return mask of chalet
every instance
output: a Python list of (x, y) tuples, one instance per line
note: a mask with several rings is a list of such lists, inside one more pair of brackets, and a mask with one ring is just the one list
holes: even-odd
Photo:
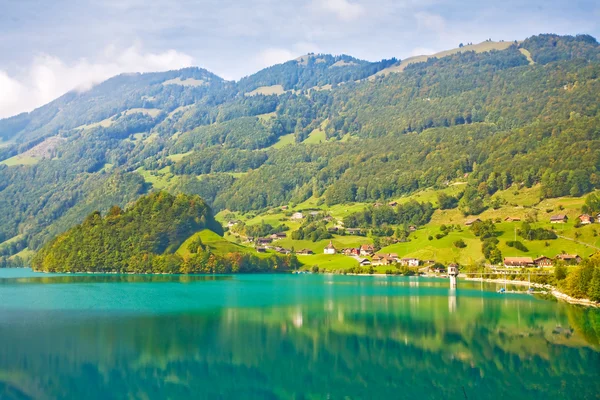
[(516, 267), (523, 267), (534, 266), (534, 260), (530, 257), (505, 257), (504, 260), (504, 266), (509, 268)]
[(303, 213), (299, 212), (294, 212), (290, 218), (292, 220), (300, 220), (304, 218), (304, 217)]
[(577, 255), (565, 254), (559, 254), (556, 258), (556, 260), (561, 260), (568, 264), (577, 264), (581, 263), (582, 259), (581, 257)]
[(399, 260), (398, 254), (395, 253), (391, 253), (387, 255), (389, 259), (392, 259), (394, 263), (395, 262), (398, 262)]
[(470, 219), (465, 222), (466, 227), (467, 226), (470, 226), (477, 222), (483, 222), (478, 218), (474, 219)]
[(337, 227), (330, 227), (329, 229), (328, 227), (328, 232), (333, 233), (337, 233), (339, 230), (339, 228)]
[(442, 265), (438, 265), (440, 266), (434, 267), (436, 268), (430, 267), (430, 271), (431, 271), (437, 274), (444, 273), (446, 272), (446, 268)]
[(553, 266), (553, 262), (551, 258), (545, 256), (541, 256), (535, 259), (534, 260), (534, 264), (538, 267), (551, 267)]
[(400, 260), (401, 265), (405, 266), (414, 267), (418, 267), (420, 263), (420, 260), (415, 258), (404, 258)]
[(360, 248), (351, 248), (351, 255), (354, 256), (359, 256), (361, 255), (361, 251)]
[(379, 254), (377, 254), (372, 257), (372, 261), (373, 265), (380, 265), (381, 262), (384, 256)]
[(586, 225), (591, 224), (594, 222), (594, 218), (590, 215), (586, 214), (583, 214), (578, 217), (581, 224)]
[(286, 211), (284, 210), (288, 210), (289, 207), (286, 205), (287, 206), (283, 206), (282, 205), (281, 210)]
[(560, 214), (561, 215), (557, 215), (551, 216), (550, 221), (552, 223), (565, 223), (568, 221), (568, 217), (566, 215)]
[(371, 265), (371, 261), (365, 258), (363, 259), (359, 259), (358, 262), (359, 260), (359, 265), (362, 266), (367, 266)]
[(413, 225), (409, 226), (409, 231), (411, 232), (415, 232), (417, 229), (417, 227)]
[(383, 204), (378, 202), (374, 204), (374, 207), (377, 208), (383, 206)]
[(353, 254), (353, 250), (355, 249), (351, 248), (346, 248), (341, 251), (342, 254), (348, 256), (352, 256)]
[(390, 265), (394, 263), (394, 259), (390, 258), (388, 255), (384, 254), (376, 254), (376, 255), (372, 257), (372, 264), (375, 265)]
[(227, 225), (228, 227), (229, 228), (230, 228), (238, 224), (241, 221), (233, 220), (231, 221), (229, 221)]
[(284, 232), (278, 232), (280, 233), (276, 233), (275, 235), (277, 239), (283, 239), (287, 238), (287, 234)]
[(264, 247), (257, 247), (256, 249), (258, 253), (266, 253), (266, 248)]
[(246, 237), (246, 238), (245, 242), (249, 243), (253, 243), (255, 240), (255, 238), (253, 237)]
[(283, 248), (277, 248), (276, 251), (281, 254), (286, 255), (287, 255), (291, 254), (291, 250)]
[(330, 243), (326, 246), (324, 250), (324, 254), (327, 254), (332, 255), (336, 254), (336, 249), (330, 240)]
[(398, 202), (394, 201), (391, 202), (387, 204), (392, 207), (396, 207), (398, 204)]
[(521, 218), (519, 217), (513, 217), (509, 216), (504, 219), (505, 222), (520, 222), (521, 220)]
[(296, 253), (299, 255), (312, 255), (314, 254), (312, 250), (308, 249), (303, 249)]
[(272, 243), (273, 239), (269, 238), (260, 238), (256, 239), (256, 244), (260, 246), (261, 246)]
[(348, 235), (360, 235), (362, 234), (362, 230), (359, 228), (349, 228), (345, 230)]
[(365, 244), (360, 246), (360, 255), (363, 256), (368, 256), (373, 255), (375, 250), (373, 245)]

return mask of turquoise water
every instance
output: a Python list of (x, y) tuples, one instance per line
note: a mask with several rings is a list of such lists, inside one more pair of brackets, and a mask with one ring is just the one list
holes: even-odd
[(244, 399), (511, 399), (551, 398), (598, 399), (600, 391), (600, 312), (519, 294), (497, 295), (495, 285), (461, 282), (457, 290), (451, 290), (446, 280), (391, 277), (355, 277), (311, 275), (254, 275), (206, 277), (94, 275), (44, 275), (25, 270), (0, 270), (0, 399), (185, 399), (189, 398)]

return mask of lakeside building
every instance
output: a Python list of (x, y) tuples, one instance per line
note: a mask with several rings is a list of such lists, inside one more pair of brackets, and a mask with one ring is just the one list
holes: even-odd
[(332, 255), (336, 254), (336, 249), (330, 240), (330, 243), (326, 246), (324, 250), (324, 254), (327, 254)]

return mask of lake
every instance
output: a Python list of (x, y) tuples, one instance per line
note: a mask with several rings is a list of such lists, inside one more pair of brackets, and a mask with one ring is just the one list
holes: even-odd
[(457, 289), (451, 289), (444, 279), (368, 276), (290, 275), (188, 276), (58, 275), (36, 274), (28, 270), (0, 270), (0, 399), (270, 399), (559, 399), (599, 399), (600, 390), (600, 311), (544, 300), (525, 294), (497, 294), (495, 285), (460, 281)]

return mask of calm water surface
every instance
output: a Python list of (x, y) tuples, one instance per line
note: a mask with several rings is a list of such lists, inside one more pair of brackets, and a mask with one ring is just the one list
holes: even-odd
[(600, 312), (535, 298), (528, 295), (499, 295), (494, 285), (460, 282), (457, 290), (450, 290), (446, 280), (387, 277), (353, 277), (310, 275), (264, 275), (204, 277), (84, 275), (39, 275), (27, 270), (0, 270), (0, 399), (184, 399), (188, 398), (247, 399), (554, 399), (600, 399)]

